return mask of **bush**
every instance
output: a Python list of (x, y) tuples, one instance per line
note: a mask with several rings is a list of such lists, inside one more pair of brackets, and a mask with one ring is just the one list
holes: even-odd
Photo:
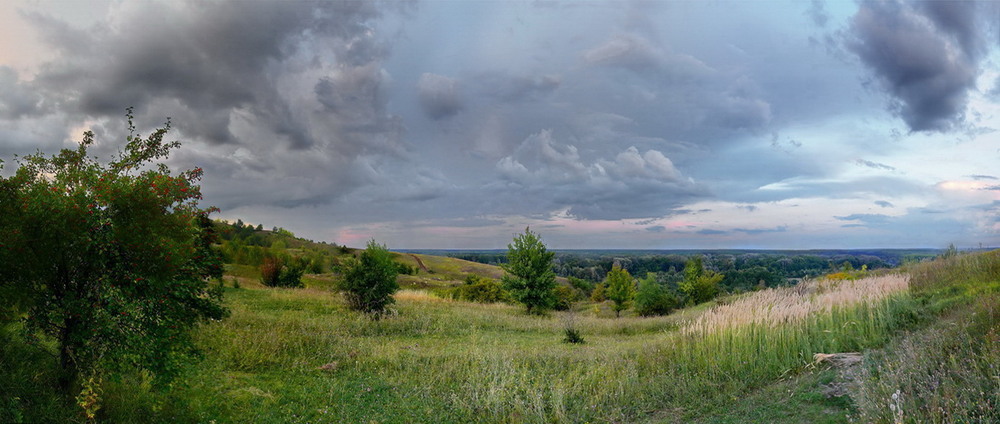
[(344, 266), (345, 270), (343, 280), (339, 283), (338, 287), (344, 294), (350, 308), (359, 311), (371, 314), (376, 318), (382, 315), (395, 300), (392, 296), (399, 288), (396, 278), (398, 269), (390, 253), (385, 246), (370, 240), (366, 248), (357, 259), (351, 260)]
[(678, 299), (664, 287), (651, 278), (647, 278), (640, 281), (634, 302), (636, 311), (639, 315), (643, 316), (666, 315), (673, 311), (678, 305)]
[(562, 311), (571, 309), (572, 304), (580, 297), (577, 291), (571, 287), (564, 285), (560, 285), (554, 288), (554, 292), (556, 300), (553, 306), (554, 309)]
[(607, 300), (606, 289), (606, 285), (603, 283), (598, 283), (595, 287), (591, 293), (590, 297), (592, 301), (597, 302), (603, 302)]
[(306, 265), (300, 260), (294, 260), (287, 264), (279, 258), (275, 257), (266, 257), (263, 262), (260, 268), (262, 284), (269, 287), (284, 287), (299, 288), (304, 287), (301, 278), (305, 271)]
[(397, 269), (397, 273), (403, 275), (416, 275), (418, 270), (417, 266), (412, 266), (399, 262), (395, 263)]
[(595, 287), (595, 283), (587, 280), (571, 276), (566, 278), (572, 287), (576, 289), (582, 294), (583, 298), (589, 297), (593, 291)]
[(489, 303), (503, 302), (509, 299), (509, 295), (504, 291), (502, 285), (497, 281), (493, 279), (473, 274), (466, 276), (465, 284), (454, 288), (450, 293), (451, 297), (455, 299), (472, 302)]

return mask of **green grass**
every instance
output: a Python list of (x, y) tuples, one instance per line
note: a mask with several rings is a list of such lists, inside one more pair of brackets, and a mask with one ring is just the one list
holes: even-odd
[[(576, 325), (587, 341), (581, 345), (563, 344), (564, 312), (545, 317), (527, 316), (518, 307), (445, 301), (417, 292), (401, 293), (396, 315), (376, 321), (346, 310), (339, 298), (325, 290), (265, 289), (228, 289), (226, 295), (233, 313), (229, 319), (200, 328), (197, 338), (206, 355), (167, 393), (135, 390), (134, 384), (108, 388), (107, 397), (117, 399), (103, 411), (111, 421), (127, 421), (140, 415), (151, 421), (182, 420), (232, 422), (535, 422), (633, 421), (659, 417), (665, 412), (684, 416), (708, 403), (724, 404), (791, 374), (809, 362), (816, 348), (856, 348), (873, 342), (843, 322), (869, 319), (870, 309), (851, 310), (812, 320), (786, 332), (751, 330), (698, 338), (680, 335), (677, 329), (698, 312), (654, 318), (625, 317), (616, 319), (576, 311)], [(135, 405), (166, 405), (153, 410)]]
[[(627, 316), (616, 319), (601, 305), (583, 305), (572, 313), (586, 344), (562, 343), (568, 313), (558, 312), (546, 317), (528, 316), (518, 306), (445, 301), (422, 291), (405, 290), (398, 294), (394, 313), (378, 321), (348, 310), (341, 298), (330, 290), (331, 275), (308, 275), (305, 289), (270, 289), (253, 282), (253, 269), (230, 267), (226, 279), (241, 278), (241, 289), (226, 288), (226, 301), (233, 315), (198, 328), (195, 339), (205, 354), (167, 388), (152, 388), (147, 376), (137, 374), (105, 383), (99, 418), (109, 422), (672, 422), (843, 422), (847, 413), (855, 413), (844, 398), (826, 399), (817, 389), (834, 378), (831, 370), (811, 369), (812, 354), (864, 350), (885, 346), (899, 330), (916, 328), (927, 319), (921, 312), (938, 299), (923, 294), (941, 291), (935, 284), (919, 282), (916, 294), (898, 293), (874, 303), (845, 305), (778, 325), (745, 325), (693, 333), (679, 330), (717, 306), (704, 305), (663, 317), (646, 318)], [(0, 421), (70, 421), (75, 418), (72, 402), (43, 395), (52, 383), (53, 360), (37, 349), (11, 342), (0, 346), (0, 419)], [(970, 276), (960, 293), (982, 293), (989, 284), (979, 284)], [(16, 329), (4, 329), (3, 339), (14, 341)], [(803, 290), (801, 296), (816, 296)]]

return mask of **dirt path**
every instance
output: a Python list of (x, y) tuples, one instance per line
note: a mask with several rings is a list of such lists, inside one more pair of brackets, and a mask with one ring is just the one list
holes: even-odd
[(414, 254), (410, 254), (415, 260), (417, 263), (420, 269), (424, 271), (429, 273), (430, 271), (425, 265), (419, 257)]

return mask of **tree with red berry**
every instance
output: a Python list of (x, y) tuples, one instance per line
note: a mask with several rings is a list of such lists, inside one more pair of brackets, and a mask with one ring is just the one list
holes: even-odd
[(39, 153), (17, 159), (18, 170), (8, 178), (0, 177), (0, 320), (22, 320), (25, 336), (40, 349), (52, 349), (61, 366), (60, 388), (67, 394), (75, 393), (83, 376), (88, 382), (129, 369), (145, 369), (162, 382), (175, 375), (184, 359), (196, 353), (189, 331), (201, 321), (224, 318), (228, 311), (222, 306), (221, 289), (209, 283), (209, 278), (222, 276), (221, 258), (213, 249), (213, 227), (207, 215), (214, 210), (199, 208), (201, 168), (173, 174), (162, 161), (180, 143), (164, 141), (171, 122), (144, 138), (136, 134), (131, 108), (128, 112), (129, 134), (126, 144), (116, 159), (104, 164), (86, 152), (94, 142), (94, 133), (86, 131), (78, 147), (49, 157)]

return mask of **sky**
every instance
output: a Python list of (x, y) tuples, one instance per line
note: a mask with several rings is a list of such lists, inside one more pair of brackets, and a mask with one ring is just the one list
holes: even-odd
[(529, 225), (551, 249), (776, 249), (1000, 246), (1000, 8), (1000, 3), (951, 1), (436, 1), (228, 1), (8, 0), (0, 3), (0, 154), (10, 174), (14, 156), (74, 147), (86, 129), (97, 133), (93, 154), (107, 160), (124, 145), (126, 108), (133, 107), (139, 131), (147, 133), (171, 118), (173, 138), (184, 144), (167, 161), (174, 170), (204, 167), (203, 205), (220, 207), (216, 218), (283, 227), (303, 237), (361, 248), (371, 238), (392, 248), (501, 249)]

